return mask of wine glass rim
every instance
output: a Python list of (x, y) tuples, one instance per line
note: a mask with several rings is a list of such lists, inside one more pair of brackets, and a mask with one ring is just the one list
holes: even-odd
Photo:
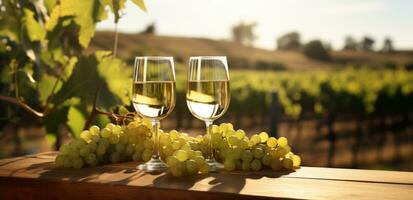
[(173, 56), (136, 56), (135, 59), (149, 59), (160, 60), (164, 60), (168, 59), (169, 60), (173, 59)]
[(225, 59), (228, 57), (224, 56), (190, 56), (190, 59)]

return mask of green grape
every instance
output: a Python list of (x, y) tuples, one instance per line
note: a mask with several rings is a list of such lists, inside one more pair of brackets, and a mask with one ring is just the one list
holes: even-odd
[(242, 161), (239, 159), (237, 159), (233, 162), (235, 162), (236, 170), (241, 170), (242, 168)]
[(259, 135), (259, 136), (261, 140), (260, 142), (263, 143), (267, 142), (267, 141), (269, 137), (267, 133), (265, 132), (261, 132)]
[(70, 151), (69, 145), (65, 144), (63, 145), (59, 148), (59, 151), (62, 156), (63, 155), (68, 155), (69, 153), (69, 149)]
[(115, 144), (119, 143), (120, 137), (119, 139), (119, 135), (115, 134), (112, 134), (109, 138), (109, 143), (111, 144)]
[(64, 166), (65, 168), (69, 168), (73, 167), (73, 158), (70, 156), (66, 156), (64, 162)]
[(141, 143), (137, 143), (139, 144), (135, 145), (135, 151), (138, 152), (143, 152), (145, 149), (144, 145)]
[(149, 139), (147, 139), (144, 141), (144, 145), (145, 149), (152, 149), (153, 147), (153, 141)]
[(168, 133), (163, 133), (165, 134), (160, 135), (159, 139), (159, 143), (162, 145), (167, 145), (171, 143), (171, 139)]
[(131, 156), (134, 154), (135, 148), (132, 144), (128, 144), (126, 148), (125, 153), (126, 155)]
[(195, 152), (195, 156), (202, 156), (202, 152), (198, 150), (197, 151), (193, 151)]
[(253, 154), (255, 158), (259, 159), (263, 157), (265, 153), (263, 149), (262, 148), (258, 148), (258, 147), (254, 149), (253, 150)]
[(175, 152), (174, 155), (175, 156), (176, 156), (178, 160), (182, 162), (188, 159), (188, 155), (186, 151), (182, 150), (179, 150)]
[(108, 140), (105, 138), (100, 138), (98, 144), (99, 145), (101, 145), (107, 148), (110, 144)]
[(152, 155), (152, 153), (153, 153), (151, 149), (145, 149), (142, 154), (142, 160), (145, 162), (149, 161), (151, 159)]
[(124, 153), (125, 149), (125, 145), (121, 143), (119, 143), (115, 145), (116, 152), (120, 153), (120, 154)]
[(283, 147), (288, 145), (288, 141), (287, 138), (283, 137), (280, 137), (277, 141), (279, 146)]
[(236, 131), (234, 135), (234, 137), (236, 137), (240, 140), (244, 139), (246, 134), (245, 133), (243, 130), (240, 129)]
[(180, 149), (181, 148), (181, 144), (177, 141), (173, 141), (172, 144), (173, 149), (176, 150)]
[(261, 137), (259, 135), (255, 134), (251, 137), (251, 141), (255, 144), (257, 144), (261, 142)]
[(72, 147), (71, 149), (70, 147), (70, 150), (69, 155), (73, 157), (78, 157), (79, 155), (79, 150)]
[(253, 157), (253, 153), (249, 150), (244, 150), (241, 157), (242, 161), (247, 162), (248, 162), (252, 161)]
[(92, 153), (93, 154), (89, 154), (85, 159), (85, 161), (88, 165), (92, 166), (96, 166), (97, 164), (97, 159), (96, 155)]
[(72, 143), (73, 147), (77, 149), (79, 149), (86, 145), (87, 144), (86, 141), (80, 138), (76, 138)]
[(104, 155), (106, 152), (106, 147), (103, 145), (99, 144), (97, 147), (96, 152), (97, 155)]
[(277, 157), (283, 158), (281, 157), (283, 157), (288, 153), (286, 148), (285, 148), (281, 146), (280, 146), (276, 148), (276, 154), (275, 152), (276, 156)]
[(195, 160), (190, 159), (185, 162), (186, 164), (186, 170), (189, 175), (192, 175), (197, 173), (198, 172), (198, 168), (196, 163)]
[(120, 143), (123, 144), (127, 144), (128, 142), (128, 136), (122, 131), (120, 135)]
[(178, 160), (176, 156), (171, 156), (167, 157), (166, 161), (167, 165), (173, 167), (177, 166), (177, 165), (180, 161)]
[(186, 144), (182, 145), (180, 149), (186, 151), (192, 150), (191, 149), (191, 148), (189, 144), (185, 143)]
[(284, 168), (289, 169), (293, 169), (294, 164), (293, 166), (293, 160), (290, 158), (284, 158), (282, 164)]
[(205, 164), (200, 165), (202, 166), (198, 166), (200, 173), (205, 174), (209, 173), (210, 169), (210, 167), (205, 163)]
[(79, 152), (80, 156), (85, 157), (86, 157), (90, 154), (90, 150), (88, 146), (84, 146), (80, 148)]
[(116, 163), (120, 162), (121, 158), (121, 156), (119, 152), (115, 152), (110, 155), (110, 160), (112, 163)]
[(108, 123), (105, 128), (107, 128), (112, 131), (115, 126), (113, 123)]
[(261, 161), (257, 159), (254, 159), (251, 163), (251, 168), (252, 170), (257, 171), (261, 170), (262, 166)]
[(219, 126), (215, 125), (212, 125), (212, 131), (213, 133), (217, 133), (220, 132)]
[(73, 159), (73, 168), (78, 169), (82, 168), (84, 164), (83, 160), (81, 158), (77, 157), (78, 158)]
[(166, 145), (165, 147), (164, 145), (163, 151), (166, 156), (171, 156), (174, 152), (175, 151), (171, 145)]
[(207, 164), (206, 163), (205, 158), (202, 156), (197, 156), (192, 159), (197, 163), (197, 165), (200, 169), (201, 165)]
[(234, 160), (230, 159), (226, 159), (224, 163), (224, 170), (228, 171), (232, 171), (234, 170), (236, 166)]
[(240, 139), (238, 139), (238, 138), (234, 136), (230, 136), (228, 139), (229, 143), (233, 146), (238, 146), (239, 142), (240, 144)]
[(246, 172), (250, 171), (250, 162), (242, 162), (242, 166), (241, 167), (242, 171)]
[(270, 137), (267, 141), (267, 146), (273, 148), (277, 146), (277, 139), (273, 137)]
[(93, 152), (91, 153), (96, 152), (97, 148), (97, 144), (95, 142), (91, 142), (87, 144), (88, 148), (89, 148), (89, 152)]
[(91, 139), (93, 143), (94, 142), (96, 143), (100, 140), (100, 136), (98, 135), (92, 135)]
[(121, 133), (122, 129), (122, 127), (118, 125), (115, 125), (112, 129), (113, 134), (119, 135)]
[(63, 167), (65, 163), (65, 158), (67, 157), (63, 155), (59, 155), (55, 158), (55, 162), (58, 168), (59, 167)]
[(301, 160), (300, 156), (296, 155), (293, 155), (293, 166), (295, 167), (299, 167), (301, 164)]
[(91, 126), (89, 129), (90, 133), (93, 135), (99, 135), (100, 129), (98, 126), (94, 125), (95, 126)]
[(270, 166), (271, 164), (271, 156), (269, 154), (265, 154), (262, 158), (262, 164), (265, 166)]
[(136, 151), (133, 155), (132, 158), (134, 161), (138, 161), (142, 159), (141, 152)]
[(279, 171), (281, 168), (282, 170), (283, 164), (280, 159), (273, 159), (271, 163), (271, 169), (275, 171)]
[(180, 168), (176, 167), (172, 167), (171, 166), (170, 171), (173, 176), (179, 177), (183, 176), (183, 172)]
[(109, 138), (111, 135), (112, 134), (110, 129), (106, 127), (102, 129), (100, 133), (101, 137), (104, 138)]
[(92, 140), (91, 139), (92, 136), (88, 130), (85, 130), (80, 133), (80, 138), (81, 138), (86, 141)]
[(150, 132), (150, 131), (147, 126), (143, 125), (139, 125), (138, 127), (137, 125), (136, 132), (138, 134), (142, 134), (142, 135), (147, 133)]

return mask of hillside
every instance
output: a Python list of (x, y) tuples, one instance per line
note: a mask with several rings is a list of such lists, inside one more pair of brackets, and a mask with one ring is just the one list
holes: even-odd
[[(132, 62), (135, 56), (148, 55), (169, 55), (174, 56), (177, 62), (187, 62), (188, 56), (205, 55), (224, 55), (228, 57), (232, 68), (254, 68), (257, 61), (268, 63), (276, 66), (280, 65), (289, 69), (301, 70), (302, 69), (328, 68), (345, 64), (352, 63), (379, 66), (387, 63), (400, 64), (404, 64), (413, 60), (413, 54), (409, 53), (397, 53), (389, 54), (366, 52), (332, 52), (333, 62), (322, 62), (310, 59), (298, 52), (290, 51), (273, 51), (245, 46), (231, 41), (223, 41), (201, 38), (191, 38), (137, 34), (131, 34), (119, 33), (118, 56), (123, 59)], [(113, 46), (114, 32), (97, 32), (92, 41), (92, 46), (87, 50), (91, 51), (100, 50), (112, 50)]]

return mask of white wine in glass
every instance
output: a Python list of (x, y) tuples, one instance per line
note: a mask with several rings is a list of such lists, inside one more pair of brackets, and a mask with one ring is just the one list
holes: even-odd
[(152, 121), (152, 137), (154, 144), (152, 158), (147, 162), (138, 166), (138, 168), (147, 172), (159, 172), (166, 171), (169, 167), (160, 159), (159, 146), (159, 141), (158, 130), (160, 125), (159, 121), (169, 115), (175, 106), (175, 76), (173, 58), (171, 57), (136, 57), (133, 76), (133, 87), (132, 102), (135, 109), (141, 117), (148, 118)]
[(227, 110), (229, 106), (230, 99), (229, 75), (226, 57), (220, 56), (200, 56), (198, 57), (191, 57), (189, 63), (187, 92), (186, 95), (187, 105), (191, 113), (197, 118), (205, 122), (207, 131), (206, 131), (209, 138), (207, 161), (212, 171), (218, 171), (223, 165), (219, 163), (215, 160), (214, 148), (211, 141), (212, 122), (222, 116)]

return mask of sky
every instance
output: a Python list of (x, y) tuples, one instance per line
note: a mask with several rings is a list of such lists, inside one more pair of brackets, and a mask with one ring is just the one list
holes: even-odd
[[(216, 39), (231, 39), (231, 27), (243, 21), (247, 23), (258, 22), (255, 32), (257, 36), (255, 46), (274, 50), (276, 38), (288, 32), (297, 31), (301, 34), (303, 43), (312, 39), (320, 39), (331, 44), (333, 48), (338, 49), (342, 48), (345, 36), (350, 35), (359, 40), (366, 35), (376, 39), (375, 48), (380, 48), (385, 37), (391, 37), (397, 49), (413, 49), (413, 0), (254, 0), (144, 0), (148, 10), (147, 14), (128, 1), (118, 27), (121, 32), (134, 33), (141, 32), (149, 23), (156, 23), (156, 32), (160, 35), (209, 38)], [(114, 30), (113, 16), (109, 19), (98, 24), (98, 30)]]

